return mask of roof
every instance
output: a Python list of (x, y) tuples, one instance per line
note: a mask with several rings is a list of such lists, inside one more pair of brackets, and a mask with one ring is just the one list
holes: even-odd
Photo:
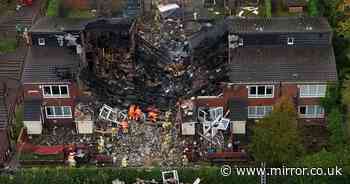
[(284, 17), (262, 18), (252, 17), (246, 18), (232, 17), (226, 18), (226, 22), (229, 32), (234, 33), (242, 34), (243, 33), (282, 33), (305, 32), (331, 32), (332, 30), (327, 20), (323, 17)]
[(247, 107), (247, 101), (246, 99), (236, 98), (230, 98), (228, 101), (228, 107), (230, 111), (230, 112), (229, 116), (230, 120), (235, 121), (244, 121), (248, 118)]
[(332, 46), (326, 46), (328, 47), (296, 48), (291, 47), (281, 48), (236, 48), (236, 50), (231, 53), (230, 60), (230, 64), (227, 65), (228, 69), (229, 82), (235, 83), (262, 82), (272, 81), (285, 82), (318, 82), (337, 81), (337, 73), (335, 60)]
[(16, 52), (8, 53), (4, 54), (0, 54), (0, 79), (13, 79), (20, 80), (21, 76), (21, 73), (25, 55), (25, 51), (22, 49), (17, 49)]
[(130, 27), (132, 23), (132, 20), (127, 18), (118, 17), (114, 18), (88, 18), (83, 19), (71, 18), (46, 17), (40, 19), (31, 27), (30, 32), (53, 32), (74, 31), (81, 31), (85, 29), (88, 25), (101, 21), (104, 21), (110, 24), (128, 24)]
[(5, 97), (3, 95), (5, 94), (0, 94), (0, 128), (6, 128), (8, 124), (8, 113), (5, 103)]
[(67, 72), (74, 75), (77, 70), (79, 62), (79, 58), (71, 53), (72, 51), (66, 48), (65, 48), (31, 47), (28, 51), (22, 77), (22, 82), (25, 83), (48, 82), (52, 82), (67, 81), (67, 80), (60, 77), (60, 72)]
[(40, 99), (34, 100), (36, 99), (31, 99), (33, 100), (25, 100), (24, 103), (24, 115), (23, 120), (26, 121), (40, 121), (41, 113), (41, 104), (42, 104)]

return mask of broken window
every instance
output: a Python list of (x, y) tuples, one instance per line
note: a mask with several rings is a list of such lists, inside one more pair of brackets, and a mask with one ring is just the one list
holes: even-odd
[(176, 170), (171, 170), (173, 171), (166, 171), (162, 172), (162, 176), (163, 182), (164, 183), (179, 184), (179, 179), (178, 174)]
[(45, 46), (45, 38), (39, 38), (38, 41), (38, 45), (43, 46)]
[(102, 108), (100, 110), (99, 118), (109, 121), (116, 123), (118, 123), (118, 110), (115, 110), (111, 107), (105, 104), (104, 104)]
[(69, 85), (47, 85), (43, 86), (43, 96), (46, 98), (54, 98), (69, 97), (68, 86)]
[(199, 108), (198, 111), (198, 120), (202, 121), (206, 121), (206, 118), (207, 112), (206, 112), (201, 108)]
[(219, 107), (215, 108), (212, 108), (209, 110), (211, 119), (214, 120), (215, 120), (220, 117), (220, 118), (223, 117), (223, 107)]

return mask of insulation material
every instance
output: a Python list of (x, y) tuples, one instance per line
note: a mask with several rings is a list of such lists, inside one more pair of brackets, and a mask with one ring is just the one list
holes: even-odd
[(187, 123), (183, 123), (182, 126), (182, 135), (195, 135), (195, 122), (185, 122)]
[(233, 121), (232, 124), (233, 125), (232, 128), (232, 133), (235, 134), (246, 134), (246, 121)]

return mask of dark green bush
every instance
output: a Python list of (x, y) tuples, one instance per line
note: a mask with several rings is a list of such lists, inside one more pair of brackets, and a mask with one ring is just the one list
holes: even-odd
[(47, 16), (52, 17), (57, 17), (59, 14), (60, 4), (60, 0), (49, 0), (48, 4), (47, 13), (46, 12)]

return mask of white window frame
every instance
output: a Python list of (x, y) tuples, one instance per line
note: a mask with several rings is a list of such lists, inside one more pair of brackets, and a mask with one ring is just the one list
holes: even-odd
[[(67, 85), (45, 85), (41, 86), (42, 88), (42, 92), (43, 98), (68, 98), (70, 97), (69, 92), (69, 86)], [(60, 95), (59, 93), (59, 95), (54, 95), (52, 89), (53, 86), (58, 86), (59, 90)], [(67, 94), (62, 95), (61, 88), (62, 87), (68, 88), (67, 89)], [(45, 94), (45, 87), (49, 87), (50, 89), (50, 94)]]
[[(274, 85), (250, 85), (248, 87), (247, 85), (248, 93), (248, 98), (272, 98), (274, 97), (274, 93), (275, 89)], [(258, 92), (258, 87), (262, 87), (263, 86), (265, 89), (265, 94), (263, 95), (259, 95)], [(250, 89), (253, 87), (257, 88), (256, 89), (256, 94), (254, 95), (255, 94), (250, 94), (251, 89), (250, 91)], [(267, 88), (271, 88), (272, 86), (272, 92), (271, 96), (270, 94), (267, 94)]]
[(294, 37), (288, 37), (287, 40), (287, 44), (290, 45), (294, 45), (295, 41)]
[(45, 46), (46, 44), (45, 38), (38, 38), (38, 45), (41, 46)]
[[(248, 118), (251, 119), (256, 119), (263, 118), (267, 115), (272, 112), (273, 108), (273, 106), (248, 106)], [(260, 115), (257, 113), (258, 109), (259, 108), (263, 108), (264, 110), (263, 109), (263, 113), (264, 114)], [(251, 114), (249, 113), (251, 108), (252, 109), (255, 111), (255, 114)], [(268, 111), (268, 108), (272, 109), (270, 110), (272, 111)]]
[[(72, 118), (72, 111), (71, 106), (46, 106), (45, 109), (46, 118), (49, 119), (57, 119)], [(58, 108), (56, 107), (60, 107), (62, 112), (62, 115), (56, 115), (55, 112), (55, 108)], [(64, 108), (69, 108), (70, 115), (65, 115), (63, 114), (64, 110)], [(54, 115), (48, 115), (48, 108), (52, 108), (53, 111), (52, 111)]]
[[(300, 118), (306, 118), (304, 119), (311, 118), (315, 119), (318, 118), (324, 118), (324, 108), (322, 106), (318, 105), (300, 105), (298, 108), (299, 119)], [(307, 114), (309, 108), (310, 108), (313, 107), (314, 109), (314, 113), (312, 114)], [(305, 107), (305, 114), (301, 114), (301, 107)], [(318, 114), (317, 111), (318, 108), (322, 108), (321, 113)]]
[[(327, 85), (300, 85), (298, 86), (299, 90), (299, 96), (302, 98), (318, 98), (325, 97), (327, 89)], [(310, 91), (311, 87), (315, 87), (316, 89), (316, 94), (311, 94)], [(322, 87), (324, 90), (321, 91)], [(302, 90), (306, 90), (307, 91), (302, 91)], [(323, 93), (320, 93), (321, 92)]]

